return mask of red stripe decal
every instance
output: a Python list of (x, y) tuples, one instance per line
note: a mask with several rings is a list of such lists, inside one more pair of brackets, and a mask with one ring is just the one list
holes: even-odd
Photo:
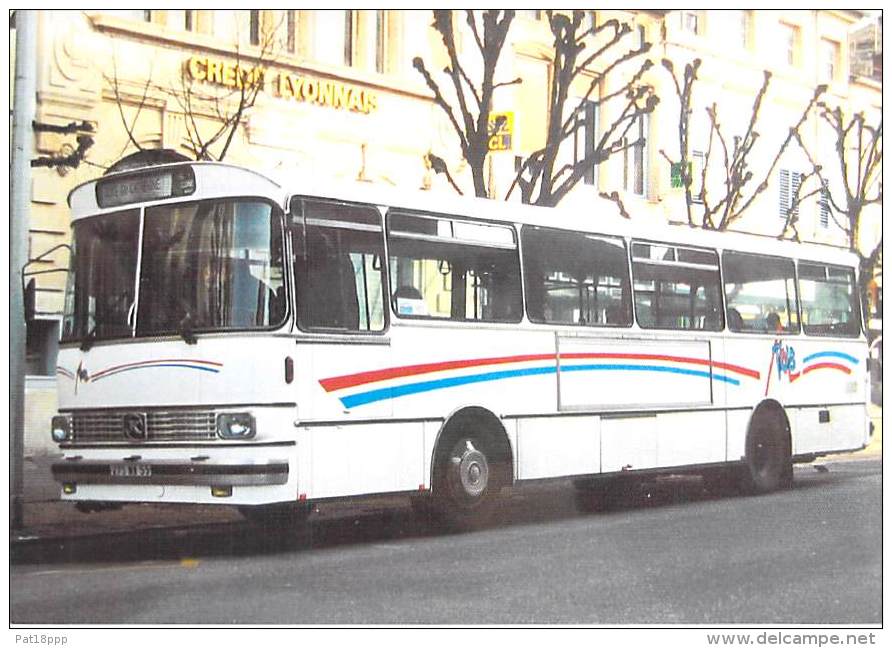
[(851, 370), (849, 367), (835, 363), (819, 363), (810, 366), (803, 369), (802, 373), (803, 375), (819, 369), (832, 369), (836, 370), (841, 371), (847, 374), (851, 374)]
[[(320, 380), (320, 385), (328, 392), (380, 381), (429, 373), (446, 370), (534, 361), (555, 360), (555, 354), (532, 354), (523, 355), (476, 359), (459, 360), (395, 367), (334, 377)], [(754, 378), (760, 378), (759, 372), (735, 365), (710, 361), (705, 359), (651, 354), (603, 353), (570, 353), (560, 355), (561, 359), (620, 359), (655, 360), (709, 366)]]
[(157, 363), (180, 362), (185, 362), (222, 367), (222, 363), (203, 360), (185, 359), (179, 358), (181, 359), (163, 359), (131, 363), (110, 367), (91, 375), (92, 380), (105, 374), (119, 369), (130, 368), (142, 365), (148, 365)]
[(319, 381), (323, 388), (328, 392), (354, 386), (391, 379), (453, 369), (531, 361), (546, 360), (554, 360), (554, 354), (535, 354), (527, 355), (450, 361), (404, 366), (364, 372), (324, 379)]

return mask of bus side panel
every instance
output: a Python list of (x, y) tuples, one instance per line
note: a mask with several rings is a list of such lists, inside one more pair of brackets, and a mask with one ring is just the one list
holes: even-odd
[(541, 417), (518, 420), (518, 479), (536, 479), (574, 475), (594, 474), (600, 472), (600, 419), (595, 416), (580, 416), (576, 417)]
[(747, 432), (750, 419), (752, 414), (751, 410), (748, 409), (744, 410), (730, 410), (726, 412), (727, 427), (726, 438), (726, 461), (731, 462), (742, 461), (745, 457), (745, 445)]
[(427, 482), (423, 473), (424, 431), (421, 423), (366, 423), (361, 425), (321, 426), (301, 429), (301, 436), (309, 438), (310, 467), (307, 494), (310, 499), (400, 491), (415, 491)]
[(616, 472), (624, 470), (639, 470), (657, 467), (657, 414), (635, 414), (633, 415), (614, 416), (608, 415), (602, 418), (601, 429), (601, 472)]
[(659, 407), (709, 406), (713, 404), (713, 395), (709, 365), (711, 354), (709, 341), (693, 340), (609, 339), (588, 337), (583, 334), (559, 333), (557, 339), (560, 362), (558, 374), (559, 408), (563, 411), (597, 408), (612, 409), (637, 409)]
[(658, 415), (657, 460), (659, 466), (666, 467), (707, 463), (717, 463), (725, 460), (726, 451), (725, 417), (722, 411), (682, 412)]

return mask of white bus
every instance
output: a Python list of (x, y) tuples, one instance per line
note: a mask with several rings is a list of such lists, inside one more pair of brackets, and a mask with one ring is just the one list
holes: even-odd
[(51, 433), (64, 455), (52, 468), (64, 499), (88, 503), (167, 502), (231, 504), (251, 513), (302, 513), (321, 500), (387, 493), (405, 493), (457, 526), (487, 518), (502, 488), (532, 480), (573, 477), (582, 506), (615, 480), (663, 472), (735, 472), (751, 492), (767, 492), (791, 483), (793, 462), (865, 447), (869, 440), (867, 350), (856, 286), (856, 258), (840, 249), (678, 227), (644, 228), (612, 218), (612, 204), (594, 202), (584, 213), (465, 198), (400, 193), (359, 186), (331, 191), (299, 181), (277, 182), (256, 172), (220, 163), (181, 162), (112, 173), (72, 190), (73, 251), (58, 364), (59, 413)]

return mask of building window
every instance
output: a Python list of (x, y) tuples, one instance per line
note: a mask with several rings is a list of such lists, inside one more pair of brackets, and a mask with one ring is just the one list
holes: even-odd
[(184, 29), (187, 31), (194, 31), (194, 10), (184, 10)]
[(681, 11), (681, 25), (682, 31), (691, 35), (702, 35), (703, 31), (703, 20), (702, 11), (690, 10)]
[(822, 38), (820, 47), (819, 76), (821, 82), (832, 82), (837, 80), (839, 70), (840, 46), (837, 42)]
[(647, 158), (646, 151), (648, 133), (646, 115), (640, 115), (633, 123), (623, 141), (624, 173), (624, 190), (643, 197), (646, 193)]
[(728, 10), (729, 24), (729, 35), (728, 42), (733, 43), (741, 49), (749, 49), (750, 35), (751, 30), (750, 25), (752, 15), (750, 10)]
[(798, 27), (784, 23), (780, 23), (780, 42), (784, 52), (784, 59), (789, 66), (796, 66), (798, 62), (799, 32)]
[[(576, 129), (574, 133), (574, 162), (577, 166), (594, 155), (597, 145), (597, 105), (595, 101), (584, 100), (576, 110)], [(588, 185), (596, 185), (596, 164), (592, 164), (585, 172), (583, 176), (584, 183)]]
[(794, 215), (798, 214), (798, 205), (794, 206), (793, 201), (797, 196), (800, 184), (803, 177), (801, 173), (787, 169), (781, 169), (779, 172), (779, 217), (786, 219), (791, 212)]
[(260, 45), (260, 33), (261, 31), (260, 27), (261, 23), (259, 10), (251, 10), (249, 13), (249, 36), (251, 45)]
[(349, 10), (314, 10), (313, 15), (313, 56), (315, 60), (333, 65), (353, 65), (354, 40), (353, 35), (353, 12)]
[(289, 53), (294, 53), (296, 50), (297, 24), (297, 15), (296, 10), (286, 10), (286, 48)]
[(581, 25), (583, 35), (592, 33), (597, 28), (597, 12), (590, 10), (585, 12)]
[(362, 53), (362, 60), (358, 62), (362, 67), (382, 73), (386, 72), (386, 64), (387, 20), (387, 12), (383, 10), (370, 10), (362, 12), (359, 17), (358, 29)]
[(541, 20), (543, 14), (543, 10), (517, 10), (517, 15), (526, 19), (536, 21)]
[(830, 218), (830, 195), (827, 181), (822, 179), (822, 186), (818, 202), (819, 210), (819, 223), (822, 228), (825, 229), (829, 228)]
[(691, 156), (691, 198), (693, 203), (702, 203), (704, 200), (704, 173), (706, 161), (706, 154), (702, 151), (693, 150)]

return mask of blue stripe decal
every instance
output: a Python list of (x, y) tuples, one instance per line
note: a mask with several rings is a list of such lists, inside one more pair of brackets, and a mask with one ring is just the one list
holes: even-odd
[[(544, 375), (556, 373), (556, 367), (545, 367), (500, 371), (419, 382), (367, 391), (339, 398), (343, 405), (349, 408), (389, 399), (451, 387), (510, 378), (537, 375)], [(611, 364), (602, 365), (573, 365), (561, 367), (561, 372), (600, 370), (618, 370), (672, 373), (709, 378), (711, 374), (714, 379), (739, 386), (739, 380), (725, 376), (708, 372), (660, 366)]]
[(824, 351), (809, 355), (803, 359), (803, 363), (806, 363), (816, 358), (829, 357), (841, 358), (855, 365), (859, 364), (858, 360), (852, 356), (841, 352), (831, 351)]
[(201, 366), (178, 364), (154, 364), (144, 366), (130, 367), (109, 372), (97, 378), (93, 379), (94, 382), (117, 374), (136, 370), (156, 368), (180, 368), (191, 369), (215, 373), (219, 373), (219, 369)]

